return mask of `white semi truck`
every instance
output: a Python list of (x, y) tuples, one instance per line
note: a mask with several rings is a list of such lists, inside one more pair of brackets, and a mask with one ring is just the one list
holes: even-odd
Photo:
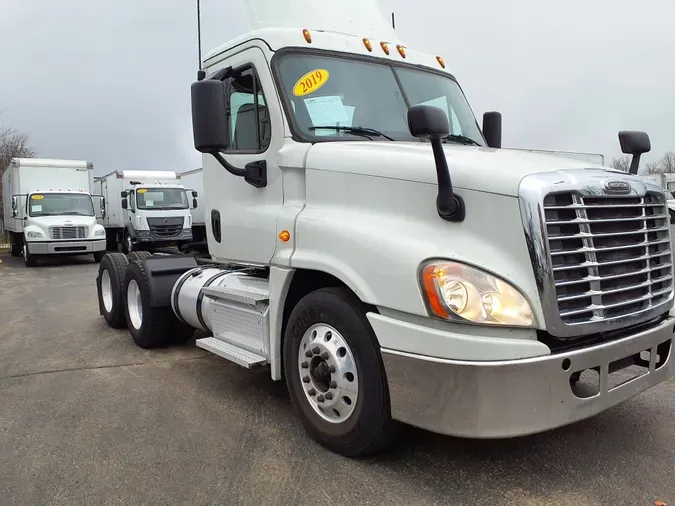
[[(663, 190), (646, 180), (591, 163), (501, 148), (501, 115), (486, 112), (480, 129), (459, 85), (441, 56), (420, 52), (402, 43), (371, 2), (360, 0), (335, 2), (249, 1), (258, 28), (210, 52), (192, 88), (194, 145), (203, 155), (206, 226), (211, 261), (200, 263), (187, 255), (109, 254), (102, 261), (97, 279), (100, 312), (112, 327), (127, 327), (137, 345), (146, 348), (189, 339), (197, 328), (212, 335), (195, 341), (198, 346), (246, 368), (267, 366), (274, 381), (284, 379), (297, 414), (313, 439), (347, 457), (373, 453), (392, 439), (397, 420), (443, 434), (476, 438), (501, 438), (540, 432), (590, 417), (663, 381), (673, 374), (673, 273), (669, 223)], [(620, 132), (622, 151), (633, 154), (635, 173), (640, 155), (651, 148), (646, 133)], [(629, 365), (640, 373), (619, 386)], [(595, 386), (578, 380), (581, 374), (596, 378)]]
[(100, 261), (105, 253), (105, 229), (97, 223), (91, 192), (93, 177), (93, 165), (86, 161), (27, 158), (13, 158), (3, 173), (3, 200), (5, 229), (9, 232), (12, 256), (23, 256), (26, 266), (35, 266), (41, 256), (52, 255), (93, 254), (95, 261)]
[[(112, 172), (94, 180), (95, 192), (102, 194), (103, 217), (102, 222), (107, 232), (109, 250), (116, 250), (119, 244), (125, 253), (131, 252), (138, 247), (145, 250), (150, 250), (160, 247), (179, 246), (192, 241), (190, 200), (175, 171), (124, 170)], [(192, 198), (193, 207), (197, 205), (196, 192)]]

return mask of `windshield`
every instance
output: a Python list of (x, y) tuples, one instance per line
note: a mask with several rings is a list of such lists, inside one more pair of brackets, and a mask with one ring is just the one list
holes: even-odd
[(158, 210), (167, 209), (188, 209), (188, 200), (185, 190), (181, 188), (137, 188), (136, 193), (137, 208), (142, 209), (154, 209)]
[(448, 116), (451, 136), (447, 141), (484, 146), (485, 142), (470, 108), (458, 84), (451, 77), (419, 69), (330, 56), (291, 53), (280, 57), (277, 71), (284, 92), (291, 106), (295, 125), (302, 137), (314, 141), (344, 139), (355, 140), (359, 139), (411, 141), (416, 140), (409, 132), (407, 122), (408, 105), (424, 104), (440, 107)]
[(48, 216), (61, 216), (65, 215), (82, 216), (94, 216), (93, 204), (90, 195), (86, 194), (50, 193), (48, 194), (32, 194), (29, 198), (29, 214), (31, 217)]

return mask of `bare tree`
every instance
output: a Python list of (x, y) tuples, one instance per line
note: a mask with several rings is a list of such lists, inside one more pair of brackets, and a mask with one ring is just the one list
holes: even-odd
[(659, 166), (660, 172), (665, 173), (675, 173), (675, 152), (670, 151), (665, 153), (659, 161)]
[(30, 145), (28, 135), (24, 133), (15, 131), (9, 127), (0, 128), (0, 211), (3, 207), (2, 174), (9, 165), (12, 158), (30, 158), (35, 156), (35, 151)]
[(661, 167), (658, 161), (656, 162), (650, 162), (646, 163), (644, 169), (642, 173), (650, 175), (663, 173), (662, 172)]
[(624, 157), (614, 158), (610, 165), (615, 169), (627, 172), (629, 171), (631, 161), (630, 157), (626, 156), (622, 156)]

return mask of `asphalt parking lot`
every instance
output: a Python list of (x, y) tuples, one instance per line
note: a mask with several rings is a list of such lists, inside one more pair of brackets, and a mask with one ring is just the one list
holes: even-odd
[(89, 257), (50, 261), (45, 265), (28, 270), (20, 259), (0, 256), (0, 505), (91, 504), (271, 504), (316, 505), (320, 504), (581, 505), (653, 505), (655, 500), (675, 504), (675, 378), (589, 420), (547, 433), (513, 440), (475, 441), (443, 437), (409, 428), (390, 452), (365, 460), (348, 460), (324, 450), (307, 437), (294, 414), (283, 383), (272, 382), (266, 370), (248, 371), (197, 348), (193, 344), (150, 352), (136, 347), (126, 331), (111, 330), (98, 314), (95, 285), (97, 266)]

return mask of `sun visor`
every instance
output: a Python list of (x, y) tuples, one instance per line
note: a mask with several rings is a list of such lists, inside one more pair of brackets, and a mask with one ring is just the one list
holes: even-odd
[(243, 0), (244, 6), (253, 29), (266, 28), (294, 28), (335, 32), (361, 37), (365, 37), (392, 42), (400, 42), (393, 27), (377, 4), (376, 0)]

